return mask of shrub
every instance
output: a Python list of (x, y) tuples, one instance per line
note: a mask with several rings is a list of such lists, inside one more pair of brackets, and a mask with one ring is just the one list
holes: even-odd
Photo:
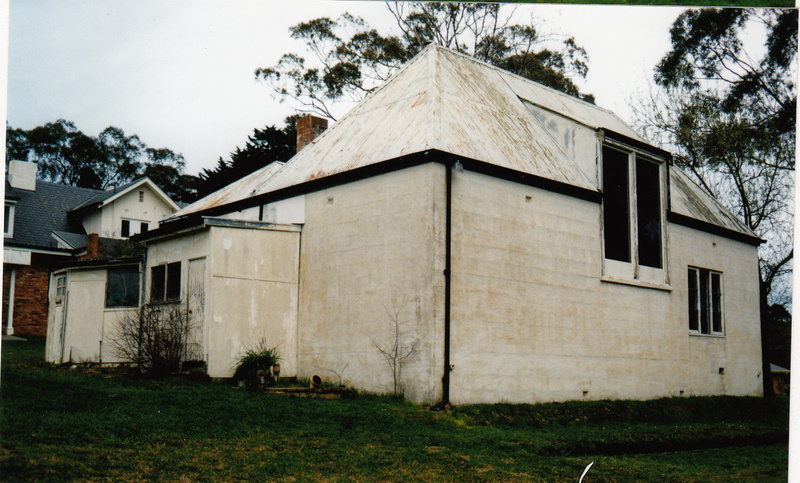
[(187, 308), (180, 304), (146, 304), (133, 316), (125, 316), (121, 321), (112, 335), (111, 343), (122, 360), (134, 364), (139, 371), (154, 376), (160, 376), (179, 371), (181, 363), (186, 355), (188, 335), (192, 329)]
[(278, 351), (276, 347), (268, 348), (264, 339), (253, 348), (248, 349), (236, 364), (233, 378), (238, 381), (243, 381), (248, 390), (255, 391), (258, 386), (262, 384), (269, 384), (273, 382), (272, 367), (281, 361)]

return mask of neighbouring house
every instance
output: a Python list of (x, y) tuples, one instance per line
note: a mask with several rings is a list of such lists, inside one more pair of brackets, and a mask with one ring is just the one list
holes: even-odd
[(37, 163), (12, 160), (9, 164), (5, 188), (3, 271), (3, 334), (46, 335), (51, 270), (79, 258), (101, 258), (104, 249), (115, 246), (116, 241), (155, 227), (159, 220), (177, 211), (179, 207), (148, 178), (143, 178), (114, 189), (96, 190), (76, 187), (36, 179)]
[(789, 394), (789, 382), (790, 371), (783, 367), (770, 363), (770, 369), (774, 394)]
[[(315, 375), (368, 391), (392, 391), (394, 373), (409, 400), (428, 403), (530, 402), (722, 394), (755, 395), (762, 393), (757, 246), (762, 240), (670, 163), (670, 154), (649, 144), (611, 112), (442, 47), (430, 45), (330, 128), (306, 144), (288, 163), (270, 165), (181, 210), (137, 239), (145, 243), (143, 303), (190, 305), (198, 328), (190, 343), (199, 346), (211, 377), (231, 377), (237, 357), (262, 340), (280, 350), (282, 375), (304, 377)], [(309, 117), (298, 120), (298, 131), (322, 129), (322, 122)]]

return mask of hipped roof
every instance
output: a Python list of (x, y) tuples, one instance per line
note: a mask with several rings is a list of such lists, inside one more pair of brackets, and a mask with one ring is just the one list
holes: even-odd
[[(599, 191), (596, 179), (590, 179), (553, 139), (551, 134), (528, 108), (532, 104), (565, 117), (594, 130), (605, 130), (646, 146), (647, 142), (612, 112), (459, 53), (432, 43), (336, 123), (282, 166), (273, 163), (173, 214), (174, 219), (379, 163), (430, 150), (436, 150), (586, 190)], [(676, 213), (749, 236), (756, 235), (684, 176), (671, 175), (674, 202), (671, 208)]]

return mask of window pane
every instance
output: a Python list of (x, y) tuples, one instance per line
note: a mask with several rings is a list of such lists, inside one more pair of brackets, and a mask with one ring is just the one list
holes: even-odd
[(128, 237), (130, 234), (130, 224), (129, 220), (122, 220), (121, 227), (121, 236), (124, 237)]
[(139, 273), (137, 268), (133, 267), (124, 267), (126, 268), (109, 269), (108, 273), (106, 289), (106, 308), (121, 307), (134, 307), (138, 305), (139, 285)]
[(180, 299), (181, 275), (181, 263), (178, 262), (167, 264), (167, 275), (166, 298), (169, 300), (176, 300)]
[(160, 265), (151, 268), (151, 302), (160, 302), (165, 300), (165, 278), (166, 270), (164, 265)]
[(636, 168), (637, 196), (637, 218), (639, 261), (641, 265), (662, 269), (661, 221), (660, 208), (660, 173), (658, 164), (637, 157)]
[(140, 228), (140, 233), (146, 233), (148, 230), (148, 223), (141, 223)]
[(711, 273), (711, 301), (712, 323), (712, 332), (722, 332), (722, 315), (721, 292), (721, 275), (718, 273)]
[(699, 316), (698, 309), (698, 273), (696, 269), (689, 268), (688, 273), (689, 304), (689, 331), (698, 331)]
[(709, 271), (701, 269), (699, 275), (699, 282), (700, 291), (699, 295), (700, 299), (700, 332), (704, 334), (710, 334), (709, 321), (709, 300), (708, 279)]
[(10, 214), (11, 208), (9, 205), (5, 205), (4, 218), (4, 234), (8, 234), (9, 232)]
[(628, 154), (608, 147), (603, 146), (603, 194), (604, 232), (605, 258), (627, 262), (631, 262), (630, 245), (630, 221), (629, 188)]

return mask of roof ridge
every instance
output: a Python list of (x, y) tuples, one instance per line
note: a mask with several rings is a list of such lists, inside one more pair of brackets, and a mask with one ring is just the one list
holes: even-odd
[(616, 116), (614, 112), (608, 109), (558, 90), (520, 75), (501, 68), (493, 64), (478, 59), (466, 53), (456, 51), (452, 49), (433, 43), (428, 46), (435, 46), (437, 48), (490, 68), (498, 72), (503, 75), (511, 76), (519, 79), (525, 82), (531, 83), (543, 88), (559, 96), (573, 101), (577, 101), (586, 105)]

